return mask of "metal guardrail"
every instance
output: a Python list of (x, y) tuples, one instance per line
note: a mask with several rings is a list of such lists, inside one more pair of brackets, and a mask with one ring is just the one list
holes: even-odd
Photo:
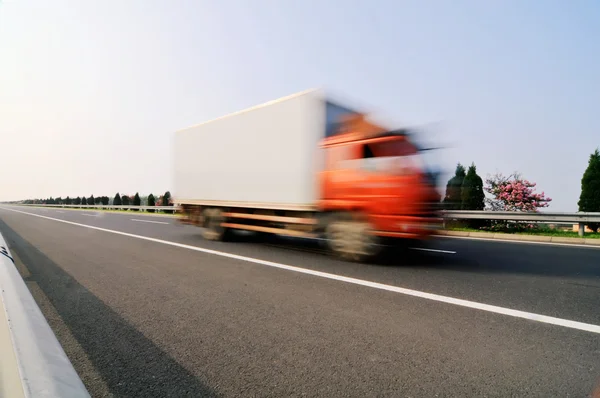
[(131, 210), (135, 209), (137, 210), (146, 211), (150, 210), (161, 211), (176, 210), (176, 206), (146, 206), (124, 205), (77, 205), (55, 204), (15, 204), (19, 206), (44, 207), (73, 208), (88, 209), (95, 209), (118, 210)]
[[(596, 222), (600, 222), (600, 212), (584, 212), (570, 213), (548, 212), (485, 211), (477, 211), (463, 210), (461, 211), (441, 211), (440, 214), (444, 219), (472, 219), (495, 220), (520, 221), (543, 222), (587, 223)], [(16, 204), (20, 206), (69, 208), (92, 209), (121, 210), (130, 210), (134, 209), (144, 211), (152, 210), (159, 211), (171, 211), (176, 210), (177, 206), (146, 206), (124, 205), (86, 205), (44, 204)]]
[[(579, 224), (580, 234), (582, 237), (585, 225), (591, 223), (600, 223), (600, 212), (578, 212), (574, 213), (556, 212), (528, 212), (506, 211), (478, 211), (464, 210), (449, 211), (445, 210), (440, 212), (441, 217), (445, 220), (467, 220), (471, 219), (488, 220), (523, 221), (535, 222), (574, 223)], [(92, 209), (121, 210), (131, 210), (136, 209), (142, 211), (154, 210), (157, 211), (175, 211), (177, 206), (145, 206), (123, 205), (72, 205), (50, 204), (17, 204), (21, 206), (52, 207)]]
[[(441, 216), (446, 219), (475, 219), (498, 220), (524, 221), (577, 223), (582, 222), (600, 222), (600, 212), (579, 212), (575, 213), (553, 212), (533, 212), (499, 211), (472, 211), (470, 210), (450, 211), (445, 210), (440, 212)], [(172, 210), (176, 210), (176, 206), (146, 206), (124, 205), (88, 205), (44, 204), (20, 204), (18, 203), (14, 205), (23, 206), (73, 208), (120, 210), (124, 209), (155, 210), (159, 211)]]
[(0, 383), (0, 396), (33, 398), (86, 397), (90, 396), (42, 313), (14, 264), (13, 259), (6, 243), (0, 233)]
[(585, 225), (591, 223), (600, 223), (600, 212), (585, 212), (569, 213), (547, 212), (520, 212), (498, 211), (467, 211), (442, 211), (441, 215), (444, 220), (466, 220), (470, 219), (483, 220), (495, 220), (518, 221), (538, 222), (561, 223), (575, 223), (579, 225), (579, 235), (584, 236)]
[(441, 214), (444, 219), (473, 219), (496, 220), (521, 221), (544, 222), (586, 223), (596, 222), (600, 222), (600, 212), (556, 213), (558, 212), (520, 212), (498, 211), (470, 211), (442, 211)]

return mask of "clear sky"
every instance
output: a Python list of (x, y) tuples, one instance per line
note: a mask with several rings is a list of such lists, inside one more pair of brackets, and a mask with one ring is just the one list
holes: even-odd
[[(490, 173), (519, 171), (555, 200), (549, 210), (576, 211), (581, 177), (590, 154), (600, 143), (600, 3), (596, 1), (364, 0), (238, 0), (185, 0), (36, 1), (0, 0), (0, 201), (50, 196), (113, 195), (117, 193), (161, 193), (171, 187), (171, 142), (174, 131), (249, 106), (309, 88), (324, 87), (341, 100), (362, 107), (396, 126), (424, 126), (428, 142), (449, 146), (430, 159), (450, 174), (458, 161), (467, 164), (475, 162), (483, 179)], [(211, 148), (197, 148), (200, 156)]]

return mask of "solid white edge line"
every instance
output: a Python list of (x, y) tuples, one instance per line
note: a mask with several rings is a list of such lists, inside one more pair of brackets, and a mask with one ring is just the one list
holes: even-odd
[(377, 289), (459, 306), (505, 315), (558, 326), (600, 334), (600, 325), (591, 324), (543, 315), (486, 304), (400, 287), (349, 277), (268, 261), (189, 245), (112, 230), (55, 218), (8, 208), (3, 208), (6, 210), (73, 225), (96, 230), (153, 242), (228, 258), (300, 273)]
[(586, 244), (565, 243), (553, 242), (526, 241), (513, 240), (507, 239), (501, 239), (478, 237), (450, 236), (451, 235), (433, 235), (434, 237), (439, 238), (459, 239), (468, 240), (474, 240), (491, 242), (504, 243), (530, 244), (537, 245), (557, 246), (568, 247), (588, 248), (593, 249), (600, 249), (600, 245)]
[(142, 222), (150, 223), (161, 224), (169, 224), (168, 222), (156, 221), (149, 220), (131, 219), (131, 221)]
[(420, 251), (434, 252), (439, 253), (451, 254), (455, 254), (458, 252), (454, 251), (444, 250), (439, 249), (423, 248), (413, 247), (409, 249)]

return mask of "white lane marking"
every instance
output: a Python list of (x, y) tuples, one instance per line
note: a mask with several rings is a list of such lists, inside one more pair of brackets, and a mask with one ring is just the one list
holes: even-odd
[(149, 220), (131, 219), (131, 221), (142, 222), (150, 223), (163, 224), (169, 224), (168, 222), (154, 221)]
[(600, 334), (600, 325), (596, 325), (533, 313), (451, 297), (405, 288), (334, 274), (268, 261), (184, 244), (117, 231), (69, 221), (8, 208), (3, 209), (72, 225), (134, 238), (191, 250), (237, 260), (253, 263), (319, 277), (401, 294), (464, 307), (540, 322), (593, 333)]
[(447, 235), (434, 235), (434, 237), (439, 238), (461, 239), (468, 240), (475, 240), (491, 242), (500, 243), (532, 244), (537, 245), (561, 246), (566, 247), (574, 247), (596, 249), (600, 249), (600, 245), (586, 244), (563, 243), (555, 242), (524, 241), (505, 239), (486, 238), (474, 237), (451, 236)]
[(98, 217), (98, 215), (92, 214), (87, 214), (83, 213), (80, 215), (94, 217)]
[(409, 249), (421, 251), (433, 252), (449, 254), (455, 254), (458, 252), (454, 251), (442, 250), (438, 249), (424, 248), (411, 248)]

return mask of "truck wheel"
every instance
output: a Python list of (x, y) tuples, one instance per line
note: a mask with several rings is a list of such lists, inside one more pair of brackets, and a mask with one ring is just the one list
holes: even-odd
[(222, 214), (221, 210), (217, 208), (213, 208), (204, 210), (204, 223), (205, 229), (203, 233), (203, 237), (208, 240), (217, 241), (225, 241), (230, 234), (230, 230), (220, 225), (225, 219)]
[(381, 248), (378, 237), (370, 233), (371, 231), (371, 225), (366, 221), (354, 219), (350, 214), (339, 214), (333, 216), (326, 226), (325, 233), (329, 246), (334, 253), (339, 257), (345, 260), (360, 262), (364, 262), (374, 259), (381, 252)]

